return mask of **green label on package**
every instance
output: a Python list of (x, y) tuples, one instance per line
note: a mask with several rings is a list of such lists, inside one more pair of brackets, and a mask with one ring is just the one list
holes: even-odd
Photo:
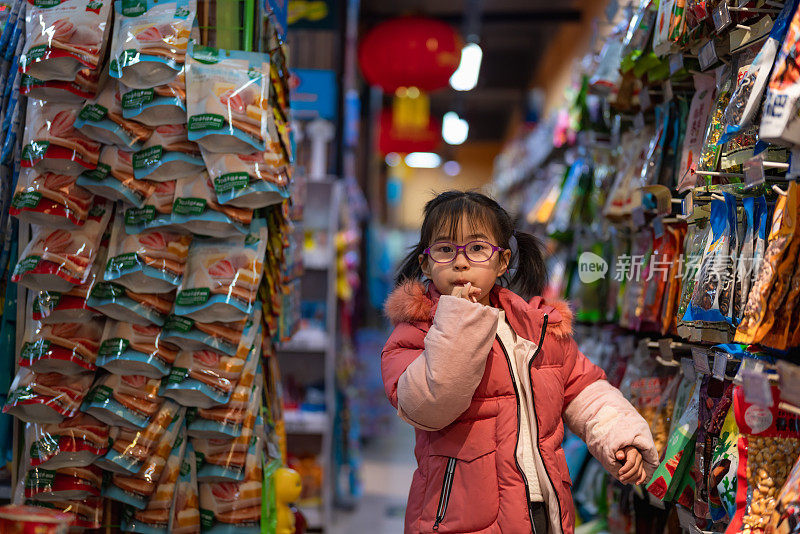
[(188, 130), (191, 131), (214, 130), (222, 129), (225, 123), (224, 117), (220, 115), (207, 113), (209, 114), (200, 114), (190, 117), (188, 123)]
[(108, 109), (101, 105), (97, 104), (89, 104), (84, 107), (79, 114), (79, 118), (85, 121), (92, 121), (96, 122), (105, 119), (108, 113)]
[(154, 206), (145, 206), (141, 208), (129, 208), (125, 213), (125, 225), (137, 225), (149, 222), (155, 220), (156, 211)]
[(121, 338), (112, 338), (103, 342), (99, 348), (98, 355), (103, 356), (113, 356), (121, 354), (128, 350), (130, 344), (129, 340)]
[(180, 198), (175, 200), (173, 207), (173, 213), (180, 215), (200, 215), (204, 213), (206, 209), (206, 200), (199, 198)]
[(173, 330), (178, 331), (184, 333), (191, 331), (194, 326), (194, 321), (188, 318), (175, 315), (170, 315), (165, 324), (164, 329), (167, 330)]
[(146, 89), (134, 89), (122, 96), (121, 104), (123, 109), (134, 109), (153, 101), (155, 97), (155, 91), (151, 88)]
[(183, 306), (190, 306), (206, 304), (210, 297), (210, 288), (195, 288), (193, 289), (184, 290), (177, 294), (176, 304)]
[(143, 169), (157, 164), (161, 160), (163, 152), (163, 148), (160, 144), (140, 151), (134, 154), (132, 158), (132, 162), (134, 169)]
[(214, 179), (214, 186), (216, 194), (221, 194), (233, 190), (238, 190), (247, 188), (250, 181), (250, 177), (248, 173), (242, 172), (238, 172), (236, 173), (228, 173)]
[(125, 253), (109, 259), (107, 266), (107, 271), (127, 271), (138, 266), (138, 257), (136, 253)]
[(20, 193), (14, 196), (12, 203), (12, 207), (19, 209), (32, 208), (37, 207), (42, 197), (40, 193), (33, 191), (28, 192)]

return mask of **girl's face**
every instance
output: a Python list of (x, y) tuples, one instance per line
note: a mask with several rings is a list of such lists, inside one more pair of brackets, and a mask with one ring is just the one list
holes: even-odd
[[(511, 254), (511, 250), (504, 250), (493, 253), (490, 259), (484, 262), (472, 262), (468, 260), (464, 251), (459, 251), (453, 261), (449, 263), (436, 263), (427, 255), (423, 254), (419, 256), (420, 265), (425, 276), (431, 280), (439, 292), (443, 295), (450, 295), (456, 286), (463, 286), (469, 283), (474, 287), (482, 290), (477, 300), (484, 305), (489, 305), (489, 295), (498, 278), (506, 272)], [(469, 223), (463, 216), (455, 237), (443, 232), (435, 232), (433, 241), (426, 246), (431, 246), (438, 242), (448, 242), (461, 246), (476, 240), (487, 242), (498, 247), (497, 241), (486, 225)]]

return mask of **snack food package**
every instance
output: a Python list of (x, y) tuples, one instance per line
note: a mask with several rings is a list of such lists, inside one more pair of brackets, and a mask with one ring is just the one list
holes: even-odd
[(78, 175), (84, 171), (96, 168), (100, 156), (101, 144), (87, 137), (75, 128), (78, 111), (72, 104), (52, 103), (28, 98), (25, 133), (21, 158), (21, 166), (34, 168), (41, 173), (50, 172), (57, 174)]
[(703, 145), (703, 139), (715, 92), (715, 79), (711, 76), (700, 74), (694, 74), (694, 83), (696, 90), (692, 98), (686, 124), (686, 129), (682, 145), (680, 166), (678, 170), (678, 191), (682, 192), (696, 185), (697, 181), (696, 171)]
[(112, 201), (125, 201), (136, 207), (141, 207), (145, 201), (153, 195), (157, 184), (147, 180), (138, 180), (134, 177), (131, 153), (115, 147), (105, 146), (101, 151), (96, 168), (82, 173), (78, 178), (77, 184), (96, 195), (106, 198)]
[(255, 151), (264, 152), (267, 148), (267, 142), (270, 138), (270, 129), (274, 129), (274, 119), (269, 101), (270, 82), (269, 56), (259, 53), (224, 50), (204, 46), (190, 45), (188, 53), (186, 78), (189, 139), (197, 142), (205, 149), (213, 152), (250, 154)]
[(192, 443), (196, 453), (198, 463), (197, 474), (199, 482), (238, 482), (244, 480), (244, 468), (247, 463), (254, 463), (260, 457), (263, 447), (263, 442), (259, 436), (263, 433), (263, 422), (260, 417), (250, 413), (245, 420), (242, 433), (239, 437), (231, 439), (192, 439)]
[(191, 30), (197, 11), (196, 0), (181, 0), (160, 3), (155, 0), (138, 1), (134, 0), (116, 0), (115, 5), (115, 17), (114, 32), (109, 69), (110, 76), (118, 79), (128, 87), (139, 89), (144, 89), (172, 82), (183, 67)]
[(117, 217), (113, 223), (107, 264), (103, 280), (115, 282), (134, 292), (145, 293), (163, 293), (171, 291), (180, 285), (188, 256), (191, 235), (159, 230), (152, 230), (133, 235), (126, 235), (124, 217)]
[(152, 135), (138, 152), (133, 155), (132, 163), (134, 175), (138, 179), (146, 179), (158, 182), (177, 180), (183, 178), (195, 178), (204, 170), (205, 165), (201, 155), (199, 146), (188, 139), (187, 127), (183, 124), (172, 124), (155, 127)]
[(50, 470), (58, 469), (66, 467), (83, 467), (91, 465), (96, 459), (106, 454), (109, 446), (110, 430), (108, 426), (87, 414), (80, 413), (55, 424), (28, 424), (26, 430), (26, 443), (30, 443), (30, 461), (32, 466)]
[(196, 471), (196, 459), (194, 450), (191, 443), (187, 443), (176, 490), (176, 494), (169, 525), (169, 533), (174, 534), (199, 534), (201, 530), (201, 519), (198, 487)]
[(99, 497), (101, 493), (100, 489), (102, 485), (102, 471), (96, 466), (90, 465), (83, 467), (67, 467), (54, 470), (49, 470), (39, 467), (34, 467), (27, 472), (25, 483), (25, 498), (28, 499), (48, 501), (81, 500), (91, 497)]
[(240, 482), (221, 482), (203, 483), (199, 484), (201, 517), (204, 531), (210, 531), (227, 532), (239, 534), (260, 534), (262, 475), (261, 454), (248, 456), (244, 471), (244, 479)]
[(180, 71), (174, 80), (160, 86), (137, 89), (127, 88), (122, 88), (122, 107), (123, 117), (127, 119), (133, 119), (147, 126), (154, 127), (165, 125), (184, 124), (187, 120), (185, 78), (184, 71)]
[(263, 264), (267, 243), (267, 228), (264, 219), (255, 219), (251, 225), (249, 235), (225, 239), (200, 239), (195, 237), (191, 245), (186, 272), (175, 301), (174, 314), (202, 322), (218, 321), (229, 322), (240, 320), (253, 313), (263, 270)]
[(31, 240), (27, 245), (13, 271), (12, 281), (17, 282), (30, 289), (40, 291), (68, 292), (74, 287), (85, 283), (90, 275), (92, 266), (99, 252), (102, 236), (108, 224), (112, 211), (112, 204), (98, 198), (90, 211), (85, 224), (79, 228), (71, 230), (54, 229), (38, 226), (33, 227)]
[(173, 225), (196, 234), (205, 235), (213, 237), (225, 237), (246, 234), (253, 217), (253, 210), (235, 207), (231, 205), (222, 205), (217, 202), (217, 196), (211, 179), (205, 171), (197, 176), (187, 177), (177, 180), (172, 216)]
[[(256, 333), (260, 331), (259, 326), (250, 316), (235, 322), (225, 323), (221, 322), (201, 323), (188, 318), (170, 314), (163, 328), (162, 339), (176, 345), (182, 350), (191, 351), (209, 349), (232, 356), (251, 346), (255, 340)], [(256, 304), (255, 309), (261, 309)]]
[(42, 80), (55, 80), (72, 81), (83, 68), (98, 70), (103, 57), (110, 27), (110, 18), (112, 5), (110, 1), (74, 0), (61, 0), (45, 2), (28, 2), (26, 14), (26, 39), (19, 65), (20, 72)]
[(145, 200), (141, 208), (130, 207), (125, 210), (125, 229), (128, 234), (136, 234), (149, 229), (161, 229), (165, 230), (172, 226), (172, 211), (176, 185), (176, 180), (163, 182), (155, 182), (153, 191)]
[(113, 427), (122, 427), (132, 429), (142, 429), (147, 427), (152, 421), (162, 406), (164, 400), (158, 396), (160, 380), (137, 375), (123, 376), (112, 374), (106, 374), (98, 377), (81, 407), (82, 411)]
[(716, 483), (712, 477), (713, 473), (711, 469), (714, 452), (720, 439), (720, 434), (725, 418), (731, 406), (733, 385), (730, 380), (725, 380), (715, 376), (705, 376), (701, 385), (701, 393), (698, 430), (696, 439), (695, 458), (695, 465), (697, 474), (693, 507), (695, 517), (703, 519), (711, 520), (710, 506), (713, 501), (719, 502), (719, 496), (716, 490)]
[(747, 197), (743, 198), (745, 232), (737, 261), (735, 280), (735, 292), (734, 299), (736, 324), (740, 324), (752, 283), (759, 266), (757, 264), (763, 256), (763, 237), (760, 244), (761, 248), (760, 252), (756, 250), (758, 243), (758, 237), (764, 235), (766, 223), (766, 199), (762, 197)]
[(21, 77), (20, 86), (20, 94), (36, 99), (51, 102), (65, 103), (79, 107), (88, 99), (96, 98), (101, 81), (107, 74), (100, 70), (86, 69), (81, 69), (71, 81), (55, 80), (42, 80), (26, 74)]
[(19, 357), (19, 365), (38, 373), (54, 372), (69, 376), (96, 369), (96, 362), (105, 320), (97, 318), (84, 322), (77, 322), (42, 324), (37, 321), (28, 321), (25, 338)]
[(710, 514), (713, 521), (717, 522), (725, 520), (729, 522), (735, 514), (736, 506), (737, 480), (737, 470), (739, 462), (738, 442), (739, 438), (739, 432), (735, 417), (735, 411), (732, 405), (728, 411), (720, 432), (720, 438), (712, 456), (710, 471), (709, 483), (716, 486), (716, 495), (719, 499), (718, 503), (714, 499), (713, 487), (711, 492), (710, 507)]
[(112, 145), (124, 150), (135, 151), (141, 149), (142, 145), (152, 134), (152, 129), (133, 120), (127, 119), (123, 116), (122, 99), (120, 84), (110, 80), (102, 90), (94, 101), (86, 103), (81, 110), (74, 126), (89, 138), (105, 145)]
[(69, 526), (79, 529), (97, 529), (101, 528), (103, 521), (103, 499), (95, 497), (91, 497), (86, 499), (78, 500), (41, 501), (35, 500), (26, 500), (25, 504), (73, 514), (75, 519)]
[(731, 82), (732, 75), (730, 71), (725, 69), (720, 77), (722, 82), (717, 86), (716, 100), (711, 110), (703, 139), (702, 147), (696, 169), (704, 171), (715, 171), (718, 165), (722, 146), (719, 141), (724, 131), (724, 112), (730, 100)]
[(735, 533), (749, 527), (753, 533), (764, 532), (777, 503), (776, 495), (785, 482), (788, 475), (788, 468), (797, 458), (800, 453), (800, 420), (797, 415), (778, 409), (780, 395), (777, 386), (772, 386), (773, 406), (764, 407), (748, 403), (745, 399), (743, 388), (738, 385), (734, 391), (734, 406), (736, 421), (741, 433), (738, 444), (739, 450), (737, 505), (736, 512), (726, 532)]
[(243, 208), (256, 209), (279, 203), (289, 197), (288, 178), (284, 160), (279, 143), (271, 143), (271, 150), (277, 151), (256, 152), (249, 154), (219, 154), (203, 149), (202, 154), (219, 203)]
[(172, 308), (175, 295), (174, 292), (157, 294), (141, 293), (134, 292), (115, 282), (99, 282), (93, 287), (87, 302), (90, 307), (113, 319), (145, 327), (153, 324), (159, 326), (163, 325)]
[(770, 534), (787, 534), (796, 531), (798, 522), (800, 519), (800, 501), (797, 499), (800, 494), (800, 458), (798, 458), (791, 470), (787, 480), (777, 497), (777, 504), (771, 516), (767, 525), (766, 532)]
[(94, 374), (89, 372), (69, 377), (56, 373), (36, 373), (24, 368), (20, 368), (11, 385), (7, 401), (3, 409), (3, 413), (8, 413), (26, 422), (47, 423), (60, 423), (64, 418), (73, 417), (78, 413), (81, 403), (89, 390)]
[(20, 174), (18, 183), (8, 212), (22, 222), (39, 225), (46, 225), (52, 228), (70, 229), (85, 224), (94, 199), (93, 194), (76, 183), (77, 178), (73, 176), (49, 173), (40, 174), (32, 169), (23, 169)]
[(768, 88), (763, 102), (759, 136), (762, 141), (780, 145), (794, 145), (800, 143), (800, 124), (794, 112), (800, 93), (800, 66), (796, 53), (796, 49), (800, 40), (800, 11), (795, 11), (792, 18), (771, 72)]
[(161, 340), (161, 328), (154, 325), (145, 326), (108, 320), (104, 330), (97, 360), (97, 366), (103, 368), (112, 373), (125, 376), (136, 375), (152, 378), (160, 378), (169, 374), (170, 369), (178, 354), (177, 348), (171, 344)]
[(92, 268), (92, 272), (87, 282), (65, 293), (49, 292), (38, 292), (33, 295), (32, 312), (32, 320), (47, 324), (75, 322), (86, 322), (102, 315), (89, 307), (87, 303), (87, 297), (97, 278), (97, 270), (103, 256), (102, 252)]
[(677, 331), (680, 336), (687, 339), (691, 339), (695, 331), (693, 323), (684, 319), (691, 303), (691, 299), (696, 285), (703, 252), (707, 242), (711, 237), (711, 226), (706, 218), (699, 218), (689, 221), (684, 247), (686, 258), (685, 262), (686, 268), (683, 274), (678, 309)]

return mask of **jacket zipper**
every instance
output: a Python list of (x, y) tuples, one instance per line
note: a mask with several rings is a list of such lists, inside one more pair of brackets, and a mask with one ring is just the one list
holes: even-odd
[(440, 523), (443, 521), (446, 513), (450, 498), (454, 479), (454, 475), (457, 459), (449, 456), (445, 472), (442, 489), (439, 500), (435, 522), (433, 526), (433, 531), (438, 531)]

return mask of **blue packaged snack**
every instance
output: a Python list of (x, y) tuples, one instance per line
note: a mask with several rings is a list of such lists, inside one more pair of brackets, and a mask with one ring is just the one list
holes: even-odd
[[(229, 355), (235, 355), (243, 347), (250, 347), (254, 341), (260, 325), (254, 321), (252, 317), (248, 316), (238, 321), (225, 323), (221, 322), (201, 323), (188, 318), (170, 314), (163, 328), (163, 339), (175, 344), (183, 350), (196, 350), (211, 349)], [(258, 300), (254, 307), (258, 311), (261, 307)]]
[(152, 196), (155, 190), (155, 184), (149, 181), (136, 179), (133, 172), (131, 153), (112, 146), (104, 146), (100, 154), (96, 168), (83, 172), (78, 178), (76, 183), (95, 195), (114, 201), (124, 201), (136, 207), (142, 207), (145, 200)]
[(93, 287), (87, 301), (88, 306), (117, 321), (123, 321), (144, 326), (152, 324), (162, 326), (165, 322), (172, 309), (175, 296), (175, 292), (152, 294), (134, 292), (115, 282), (99, 282)]
[(158, 182), (175, 180), (187, 177), (197, 177), (205, 168), (199, 146), (193, 142), (189, 141), (185, 124), (171, 124), (156, 127), (152, 135), (132, 157), (132, 164), (134, 176), (138, 179), (146, 179)]
[(172, 224), (172, 208), (174, 199), (176, 180), (163, 182), (155, 182), (152, 194), (145, 199), (141, 207), (128, 207), (124, 213), (125, 231), (129, 234), (136, 234), (151, 229), (168, 229)]
[(191, 439), (197, 458), (197, 474), (199, 482), (241, 482), (244, 478), (244, 469), (249, 457), (256, 455), (262, 446), (259, 437), (263, 432), (263, 422), (260, 416), (250, 413), (246, 418), (242, 434), (238, 438), (228, 439)]
[(182, 124), (187, 121), (186, 107), (185, 76), (182, 70), (173, 81), (155, 87), (139, 89), (123, 88), (121, 101), (123, 117), (127, 119), (133, 119), (145, 125), (153, 127), (165, 125)]
[(161, 380), (137, 375), (124, 376), (113, 374), (100, 375), (92, 386), (85, 398), (81, 407), (82, 411), (113, 427), (121, 427), (135, 429), (142, 429), (148, 426), (163, 404), (163, 400), (158, 395)]
[(202, 150), (202, 154), (218, 200), (220, 204), (244, 208), (256, 209), (279, 203), (290, 197), (288, 170), (282, 150), (278, 146), (269, 151), (246, 154), (221, 154)]
[(139, 375), (151, 378), (160, 378), (169, 374), (170, 369), (178, 354), (177, 347), (161, 339), (161, 328), (152, 324), (147, 326), (113, 321), (107, 321), (103, 334), (96, 363), (98, 367), (104, 368), (110, 372), (121, 375)]
[(201, 175), (184, 178), (177, 181), (172, 214), (172, 225), (197, 234), (215, 237), (223, 237), (240, 235), (248, 233), (248, 226), (252, 220), (254, 210), (218, 204), (213, 182), (204, 171)]
[(140, 149), (142, 145), (152, 134), (152, 129), (133, 120), (129, 120), (124, 117), (121, 102), (121, 94), (119, 84), (111, 82), (107, 84), (95, 100), (84, 105), (75, 122), (75, 128), (79, 130), (89, 138), (106, 145), (113, 145), (124, 150), (134, 151)]

